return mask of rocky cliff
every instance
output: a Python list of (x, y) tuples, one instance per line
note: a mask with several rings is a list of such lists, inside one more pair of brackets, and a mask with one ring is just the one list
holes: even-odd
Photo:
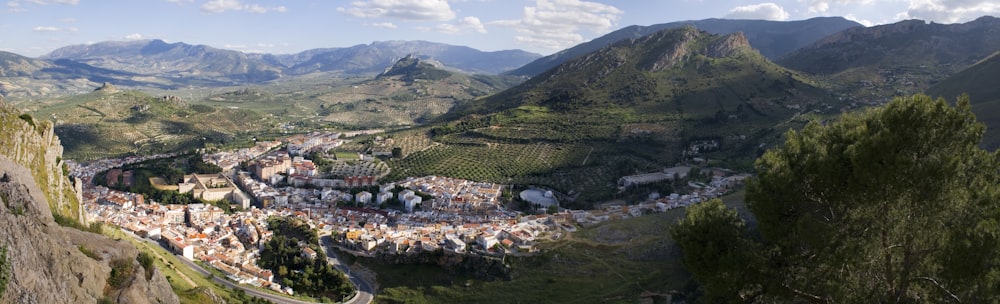
[(93, 303), (103, 300), (119, 303), (177, 303), (178, 299), (161, 273), (152, 266), (148, 270), (139, 262), (137, 249), (126, 241), (110, 239), (104, 236), (58, 225), (53, 218), (53, 213), (70, 223), (79, 218), (79, 202), (62, 168), (59, 140), (53, 134), (51, 124), (22, 114), (0, 101), (0, 195), (0, 252), (5, 252), (0, 258), (0, 303)]
[(79, 201), (68, 178), (62, 158), (63, 148), (58, 137), (55, 135), (52, 123), (48, 121), (35, 119), (30, 114), (22, 114), (12, 106), (5, 103), (0, 98), (0, 155), (6, 156), (11, 162), (31, 169), (30, 174), (44, 195), (43, 202), (47, 202), (53, 214), (57, 214), (67, 218), (85, 222), (79, 205)]

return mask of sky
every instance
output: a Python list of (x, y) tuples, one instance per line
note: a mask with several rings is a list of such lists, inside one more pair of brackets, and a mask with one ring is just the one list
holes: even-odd
[(757, 1), (735, 0), (362, 0), (283, 1), (253, 0), (8, 0), (0, 9), (0, 50), (31, 57), (44, 55), (62, 46), (110, 41), (156, 39), (257, 53), (289, 54), (316, 48), (345, 47), (385, 40), (421, 40), (467, 46), (486, 51), (520, 49), (545, 55), (585, 42), (622, 27), (714, 18), (791, 21), (823, 16), (841, 16), (869, 26), (914, 19), (944, 23), (967, 22), (984, 15), (1000, 16), (1000, 0), (785, 0)]

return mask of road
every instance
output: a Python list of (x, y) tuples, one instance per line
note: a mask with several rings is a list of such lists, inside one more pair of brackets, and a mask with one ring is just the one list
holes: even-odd
[(345, 273), (354, 286), (357, 291), (353, 297), (344, 303), (351, 304), (370, 304), (374, 299), (375, 292), (372, 284), (356, 274), (352, 274), (348, 266), (340, 263), (333, 249), (333, 242), (329, 235), (320, 237), (320, 241), (327, 255), (327, 260), (338, 269)]
[[(243, 290), (249, 295), (267, 300), (277, 304), (313, 304), (317, 302), (306, 301), (280, 296), (258, 290), (254, 288), (236, 283), (213, 275), (212, 280), (229, 288), (237, 288)], [(211, 272), (205, 269), (180, 255), (175, 254), (176, 258), (201, 275), (207, 277)], [(122, 231), (138, 240), (147, 242), (157, 246), (161, 246), (160, 244), (152, 240), (135, 235), (130, 232), (122, 230)], [(364, 303), (369, 303), (367, 302), (357, 302), (357, 304)]]
[[(274, 303), (283, 304), (313, 304), (317, 302), (299, 300), (280, 296), (265, 292), (236, 283), (213, 275), (212, 278), (214, 282), (221, 284), (230, 288), (237, 288), (243, 290), (249, 295), (256, 297), (265, 299)], [(203, 276), (207, 276), (212, 273), (180, 255), (175, 255), (178, 259)]]

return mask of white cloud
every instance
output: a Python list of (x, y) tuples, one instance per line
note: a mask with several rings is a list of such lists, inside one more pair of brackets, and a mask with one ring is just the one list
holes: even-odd
[(228, 10), (241, 10), (243, 7), (242, 3), (238, 0), (210, 0), (202, 5), (201, 8), (202, 11), (208, 13), (220, 13), (224, 12)]
[(36, 32), (67, 32), (71, 33), (80, 31), (79, 30), (79, 29), (75, 27), (64, 27), (66, 28), (51, 26), (37, 26), (32, 29), (32, 30)]
[(19, 2), (15, 1), (8, 1), (7, 4), (8, 12), (15, 13), (24, 12), (27, 10), (22, 7), (21, 6)]
[(465, 32), (475, 32), (483, 34), (487, 33), (486, 29), (481, 22), (477, 17), (468, 16), (461, 19), (454, 23), (448, 24), (441, 24), (437, 26), (438, 33), (439, 32), (450, 34), (455, 34)]
[(367, 26), (379, 28), (394, 29), (398, 27), (398, 26), (390, 22), (378, 22), (376, 23), (366, 23), (363, 25)]
[(1000, 2), (994, 0), (911, 0), (907, 11), (897, 16), (903, 19), (918, 19), (943, 23), (953, 23), (966, 22), (975, 19), (984, 15), (1000, 15)]
[(731, 19), (772, 20), (781, 21), (789, 19), (789, 13), (777, 4), (768, 2), (769, 3), (763, 3), (737, 7), (732, 9), (725, 17)]
[(283, 13), (287, 11), (286, 6), (269, 7), (265, 7), (258, 4), (245, 4), (238, 0), (210, 0), (201, 5), (201, 10), (206, 13), (221, 13), (227, 11), (245, 11), (245, 12), (262, 14), (270, 12), (279, 12)]
[(857, 22), (861, 24), (866, 27), (870, 27), (875, 25), (877, 23), (868, 20), (859, 18), (852, 14), (848, 14), (844, 16), (845, 19)]
[(337, 11), (342, 13), (361, 18), (386, 18), (410, 21), (444, 21), (454, 19), (456, 14), (452, 9), (447, 0), (368, 0), (366, 1), (355, 1), (351, 2), (349, 7), (338, 7)]
[(141, 40), (145, 38), (140, 34), (138, 33), (132, 33), (134, 34), (130, 34), (123, 37), (124, 40)]
[(58, 4), (75, 5), (79, 3), (79, 0), (25, 0), (25, 3), (26, 2), (43, 5), (56, 4)]
[(600, 3), (576, 0), (536, 0), (535, 6), (524, 6), (522, 19), (516, 20), (499, 20), (490, 22), (490, 24), (515, 28), (519, 34), (514, 38), (516, 42), (553, 50), (560, 50), (583, 42), (583, 29), (597, 35), (604, 34), (611, 30), (624, 12), (616, 7)]
[(56, 32), (62, 30), (58, 27), (48, 26), (38, 26), (33, 28), (33, 31), (38, 32)]
[[(808, 12), (811, 13), (823, 13), (828, 11), (833, 5), (840, 6), (848, 6), (867, 5), (872, 4), (874, 0), (812, 0), (809, 5)], [(895, 1), (900, 1), (898, 0), (892, 0)]]
[(19, 0), (11, 0), (7, 2), (8, 12), (14, 13), (25, 12), (29, 10), (22, 6), (22, 2), (26, 2), (31, 4), (40, 5), (60, 4), (67, 5), (75, 5), (79, 3), (79, 0)]

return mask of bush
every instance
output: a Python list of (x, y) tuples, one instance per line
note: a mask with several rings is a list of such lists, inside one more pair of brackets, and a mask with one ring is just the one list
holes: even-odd
[(98, 261), (102, 260), (101, 256), (89, 249), (82, 245), (79, 245), (78, 248), (82, 253), (91, 258)]
[(29, 114), (25, 113), (20, 115), (19, 118), (25, 121), (30, 124), (34, 129), (36, 126), (32, 116)]
[(11, 266), (8, 260), (8, 250), (6, 246), (0, 246), (0, 298), (5, 292), (8, 284), (11, 277)]
[(120, 258), (111, 262), (111, 267), (112, 269), (110, 275), (107, 280), (108, 285), (116, 289), (124, 288), (133, 276), (135, 271), (134, 264), (130, 259)]
[(156, 268), (154, 264), (154, 258), (149, 253), (145, 252), (140, 252), (137, 257), (137, 260), (144, 269), (145, 271), (145, 275), (147, 280), (151, 279)]

